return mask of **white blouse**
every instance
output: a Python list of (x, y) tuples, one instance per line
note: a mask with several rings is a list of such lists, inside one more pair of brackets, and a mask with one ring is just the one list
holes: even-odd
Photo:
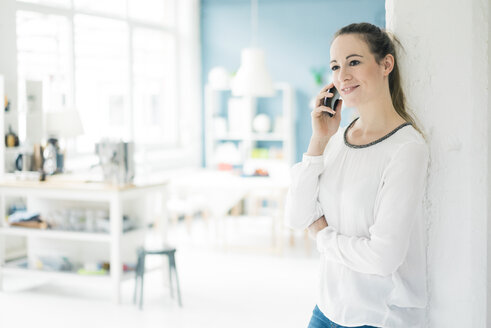
[(346, 128), (340, 128), (330, 140), (322, 156), (303, 156), (303, 160), (293, 166), (291, 185), (287, 196), (286, 219), (289, 226), (295, 229), (304, 229), (324, 214), (329, 226), (317, 233), (317, 248), (321, 256), (319, 297), (316, 304), (327, 318), (340, 325), (347, 326), (369, 325), (379, 327), (422, 327), (425, 319), (426, 296), (426, 252), (425, 221), (423, 213), (423, 199), (425, 191), (429, 151), (421, 134), (409, 123), (403, 124), (384, 137), (370, 144), (361, 146), (348, 144), (345, 133), (356, 120)]

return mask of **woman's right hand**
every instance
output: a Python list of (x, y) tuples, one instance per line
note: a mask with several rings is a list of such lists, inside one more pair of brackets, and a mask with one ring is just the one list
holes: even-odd
[[(324, 99), (326, 96), (330, 98), (334, 95), (326, 91), (331, 88), (335, 85), (331, 82), (331, 83), (323, 87), (322, 89), (316, 97), (315, 108), (311, 113), (312, 121), (312, 138), (317, 139), (328, 139), (337, 132), (340, 124), (341, 118), (342, 99), (339, 100), (336, 107), (334, 111), (332, 108), (324, 106)], [(335, 116), (331, 117), (327, 114), (330, 113)]]
[(327, 220), (326, 220), (324, 215), (323, 215), (315, 221), (307, 228), (309, 236), (314, 240), (316, 240), (317, 236), (317, 233), (327, 227), (328, 227), (328, 225)]

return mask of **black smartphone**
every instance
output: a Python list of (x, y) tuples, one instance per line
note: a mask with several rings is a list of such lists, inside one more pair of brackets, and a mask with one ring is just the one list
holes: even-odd
[[(333, 86), (333, 87), (327, 90), (327, 92), (332, 93), (333, 93), (333, 96), (331, 98), (327, 97), (324, 98), (324, 106), (330, 107), (331, 109), (336, 110), (340, 97), (340, 95), (337, 89)], [(333, 117), (333, 114), (326, 112), (330, 117)]]

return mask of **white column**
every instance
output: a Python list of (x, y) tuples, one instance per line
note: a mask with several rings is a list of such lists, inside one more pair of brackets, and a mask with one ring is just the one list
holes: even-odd
[(428, 188), (425, 207), (428, 219), (428, 288), (429, 292), (428, 327), (486, 327), (487, 293), (487, 248), (488, 150), (490, 144), (488, 136), (488, 89), (489, 82), (488, 23), (489, 15), (488, 0), (461, 1), (457, 0), (420, 0), (408, 1), (386, 0), (387, 27), (399, 37), (406, 51), (400, 59), (407, 100), (419, 119), (426, 134), (431, 151), (431, 159)]
[[(487, 199), (488, 208), (487, 243), (487, 261), (488, 265), (487, 274), (487, 323), (489, 327), (491, 320), (491, 271), (489, 268), (489, 263), (491, 263), (491, 224), (488, 222), (491, 222), (491, 210), (490, 206), (491, 202), (491, 179), (490, 175), (491, 151), (488, 150), (488, 171), (487, 184), (488, 188)], [(489, 128), (491, 125), (491, 104), (491, 66), (490, 62), (491, 52), (491, 4), (488, 3), (488, 50), (487, 48), (488, 56), (488, 118), (487, 123)], [(491, 144), (491, 134), (488, 130), (488, 137), (487, 135), (488, 145)]]

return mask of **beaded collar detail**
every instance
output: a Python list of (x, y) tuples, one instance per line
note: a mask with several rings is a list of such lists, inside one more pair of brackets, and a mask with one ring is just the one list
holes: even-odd
[(347, 141), (347, 133), (348, 131), (358, 119), (360, 117), (358, 117), (352, 121), (346, 129), (344, 133), (344, 142), (348, 147), (353, 148), (366, 148), (381, 142), (386, 139), (393, 135), (395, 133), (402, 128), (408, 125), (412, 125), (412, 123), (408, 122), (402, 124), (384, 136), (374, 141), (367, 144), (361, 145), (356, 145), (352, 144)]

